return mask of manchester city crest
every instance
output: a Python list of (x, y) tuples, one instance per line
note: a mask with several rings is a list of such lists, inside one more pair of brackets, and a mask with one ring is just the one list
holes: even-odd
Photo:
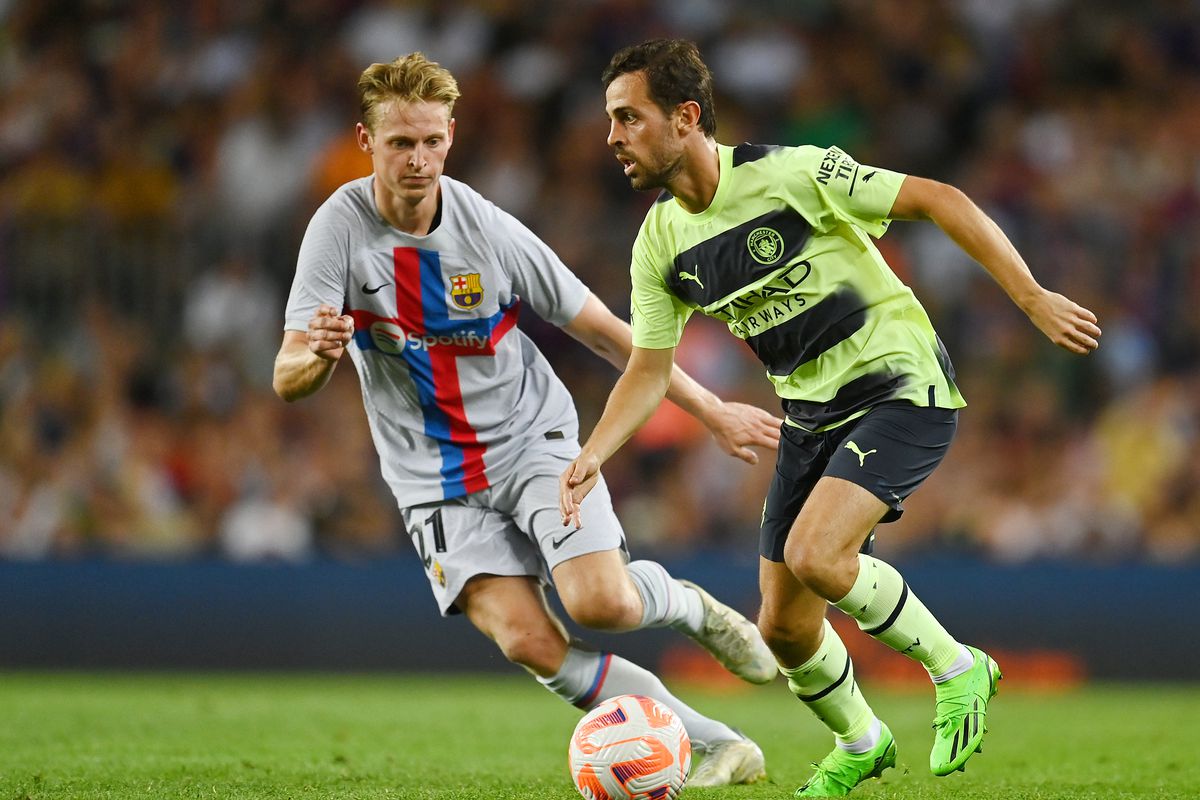
[(478, 306), (483, 298), (483, 290), (479, 273), (468, 273), (450, 276), (450, 296), (456, 307), (466, 310), (470, 310)]
[(783, 254), (784, 244), (782, 237), (776, 230), (768, 227), (761, 227), (752, 231), (747, 238), (747, 247), (752, 257), (761, 264), (768, 265), (772, 264), (779, 260)]

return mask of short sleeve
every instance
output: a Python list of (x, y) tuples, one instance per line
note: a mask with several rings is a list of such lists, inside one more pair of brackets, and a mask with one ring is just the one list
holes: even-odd
[(302, 241), (297, 260), (297, 266), (285, 311), (285, 330), (305, 331), (318, 306), (328, 304), (340, 309), (344, 305), (346, 294), (346, 278), (349, 267), (349, 233), (346, 222), (328, 203), (317, 210), (310, 222)]
[(513, 289), (531, 309), (546, 321), (560, 327), (572, 321), (582, 309), (589, 294), (588, 288), (541, 239), (515, 218), (496, 208), (501, 220), (500, 229), (505, 233), (498, 246), (505, 268), (512, 282)]
[(828, 148), (805, 147), (797, 149), (800, 171), (809, 187), (815, 192), (819, 207), (815, 215), (827, 226), (835, 220), (859, 227), (875, 238), (881, 237), (886, 231), (890, 222), (889, 215), (906, 175), (881, 168), (860, 164), (849, 155), (835, 146)]
[(631, 323), (634, 346), (649, 349), (666, 349), (676, 347), (680, 342), (685, 325), (693, 310), (677, 298), (668, 289), (643, 229), (635, 242), (631, 266), (632, 295), (631, 300)]

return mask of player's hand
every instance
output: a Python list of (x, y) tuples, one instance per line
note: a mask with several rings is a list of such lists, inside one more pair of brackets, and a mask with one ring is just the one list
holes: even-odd
[(573, 461), (560, 477), (560, 510), (563, 527), (573, 523), (576, 528), (582, 528), (580, 504), (596, 484), (600, 476), (600, 460), (593, 455), (584, 453)]
[(758, 455), (751, 447), (760, 447), (770, 450), (777, 450), (780, 437), (780, 430), (783, 420), (756, 406), (729, 401), (707, 417), (705, 421), (716, 441), (723, 451), (752, 465), (758, 464)]
[(1028, 313), (1032, 322), (1055, 344), (1073, 353), (1084, 355), (1097, 348), (1101, 330), (1097, 324), (1097, 317), (1093, 312), (1075, 303), (1063, 295), (1048, 291), (1037, 297)]
[(354, 323), (351, 315), (338, 315), (338, 309), (330, 305), (320, 305), (308, 325), (307, 335), (309, 350), (321, 358), (331, 361), (336, 361), (341, 358), (354, 333)]

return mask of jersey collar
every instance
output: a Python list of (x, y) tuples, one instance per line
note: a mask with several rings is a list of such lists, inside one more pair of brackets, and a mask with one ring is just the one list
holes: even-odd
[(680, 217), (690, 224), (701, 224), (709, 221), (720, 213), (732, 183), (733, 159), (733, 147), (717, 143), (717, 147), (719, 166), (719, 176), (718, 185), (712, 201), (707, 208), (700, 212), (693, 214), (686, 211), (676, 200), (675, 205)]

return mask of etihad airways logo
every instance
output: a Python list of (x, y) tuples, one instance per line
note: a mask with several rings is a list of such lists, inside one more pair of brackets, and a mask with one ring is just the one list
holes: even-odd
[(747, 291), (718, 306), (705, 309), (705, 313), (728, 324), (735, 335), (745, 338), (797, 313), (807, 304), (807, 300), (799, 295), (800, 287), (809, 277), (813, 270), (811, 262), (802, 260), (792, 264), (757, 289)]
[(474, 331), (462, 330), (442, 334), (422, 333), (406, 331), (392, 321), (380, 320), (371, 324), (368, 330), (372, 341), (378, 349), (388, 354), (397, 355), (407, 350), (416, 351), (427, 351), (439, 346), (450, 346), (486, 351), (490, 345), (489, 338)]

